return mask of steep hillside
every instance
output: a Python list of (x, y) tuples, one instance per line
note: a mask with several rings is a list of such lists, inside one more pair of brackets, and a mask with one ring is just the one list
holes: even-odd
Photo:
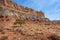
[[(54, 40), (52, 39), (56, 40), (60, 40), (60, 29), (59, 25), (54, 26), (56, 25), (48, 25), (37, 23), (26, 21), (26, 23), (21, 25), (21, 27), (19, 24), (15, 25), (15, 24), (12, 26), (0, 26), (0, 39), (2, 39), (6, 40), (6, 39), (13, 40), (51, 40), (49, 39)], [(4, 39), (4, 37), (8, 37), (6, 38)]]
[(60, 20), (56, 20), (52, 21), (45, 17), (43, 12), (41, 11), (39, 12), (32, 9), (23, 7), (18, 5), (15, 3), (14, 3), (10, 0), (0, 0), (0, 40), (60, 40)]

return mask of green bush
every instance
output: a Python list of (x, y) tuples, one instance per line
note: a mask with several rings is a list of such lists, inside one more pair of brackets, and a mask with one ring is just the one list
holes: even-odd
[(15, 23), (13, 24), (17, 25), (15, 24), (20, 24), (20, 27), (22, 23), (23, 25), (25, 22), (25, 20), (17, 19)]

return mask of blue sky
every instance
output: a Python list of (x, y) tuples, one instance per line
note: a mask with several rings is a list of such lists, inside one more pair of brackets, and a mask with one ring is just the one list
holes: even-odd
[(50, 19), (51, 20), (60, 20), (60, 0), (12, 0), (12, 1), (17, 3), (18, 4), (26, 7), (31, 8), (38, 11), (42, 10), (44, 12), (45, 16), (46, 17)]

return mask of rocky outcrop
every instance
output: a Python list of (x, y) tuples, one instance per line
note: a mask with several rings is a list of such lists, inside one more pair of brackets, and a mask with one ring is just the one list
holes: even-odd
[[(52, 21), (45, 17), (43, 12), (41, 11), (39, 12), (29, 8), (20, 6), (10, 0), (0, 0), (0, 40), (60, 40), (60, 26), (59, 28), (60, 24), (60, 21)], [(25, 20), (25, 23), (21, 25), (23, 26), (18, 25), (20, 24), (15, 24), (13, 23), (17, 20), (15, 19), (21, 19)]]
[(6, 26), (2, 27), (0, 25), (1, 30), (0, 28), (0, 39), (5, 39), (2, 37), (7, 37), (7, 39), (12, 40), (51, 40), (49, 39), (54, 40), (52, 39), (60, 40), (60, 28), (58, 25), (54, 26), (54, 24), (52, 28), (52, 25), (44, 25), (37, 23), (32, 23), (28, 21), (29, 22), (25, 21), (27, 22), (21, 26), (22, 27), (15, 25), (7, 27), (4, 27)]
[(22, 14), (21, 13), (29, 15), (29, 14), (34, 15), (41, 18), (45, 18), (44, 13), (40, 11), (40, 12), (34, 10), (29, 8), (20, 6), (10, 0), (1, 0), (0, 3), (0, 9), (1, 7), (5, 10), (8, 10), (16, 13), (17, 11), (18, 14)]

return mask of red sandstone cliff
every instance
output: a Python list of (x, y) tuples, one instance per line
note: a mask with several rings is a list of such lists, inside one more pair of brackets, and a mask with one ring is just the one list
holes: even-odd
[[(32, 10), (33, 9), (23, 7), (18, 5), (15, 3), (14, 3), (10, 0), (0, 0), (0, 40), (60, 40), (60, 21), (51, 21), (47, 18), (45, 17), (43, 12), (41, 10), (40, 12)], [(25, 22), (24, 24), (22, 24), (21, 28), (19, 24), (15, 24), (13, 23), (17, 20), (15, 19), (21, 19), (25, 20)]]

